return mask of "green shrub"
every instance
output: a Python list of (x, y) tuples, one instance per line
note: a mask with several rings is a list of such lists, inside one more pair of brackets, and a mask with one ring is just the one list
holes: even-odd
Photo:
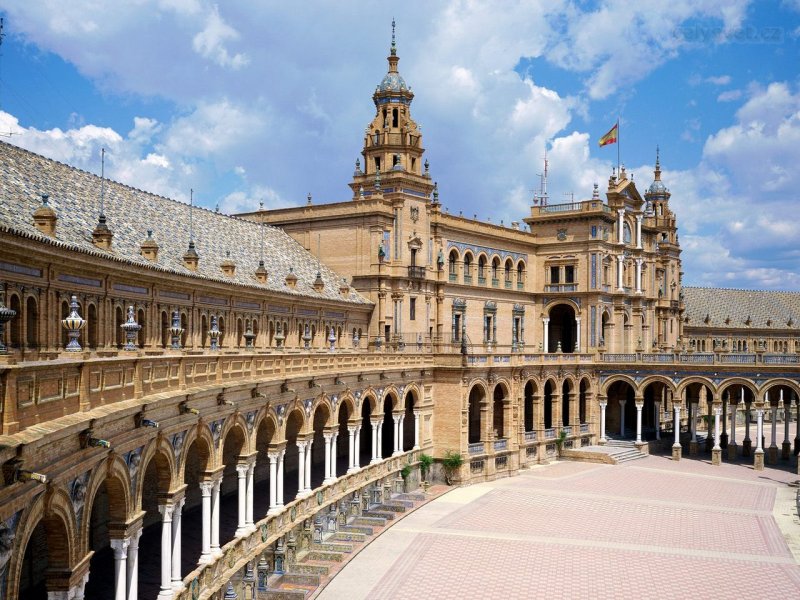
[(454, 473), (463, 465), (464, 460), (461, 454), (453, 450), (447, 450), (442, 460), (442, 466), (444, 470), (446, 483), (451, 486)]
[(422, 479), (425, 480), (427, 479), (427, 475), (434, 461), (433, 457), (429, 455), (422, 453), (419, 457), (420, 468)]

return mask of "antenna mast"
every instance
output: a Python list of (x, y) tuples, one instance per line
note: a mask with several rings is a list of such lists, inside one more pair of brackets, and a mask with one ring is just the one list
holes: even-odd
[(100, 212), (99, 219), (100, 223), (105, 222), (104, 207), (104, 162), (105, 150), (103, 147), (101, 150), (101, 183), (100, 206)]
[[(3, 40), (5, 36), (4, 29), (4, 18), (0, 16), (0, 59), (2, 56), (2, 48)], [(2, 109), (2, 98), (0, 95), (0, 109)], [(0, 79), (0, 84), (1, 82), (1, 77)]]
[(537, 175), (540, 177), (540, 189), (538, 193), (534, 193), (534, 204), (541, 204), (541, 206), (547, 206), (548, 201), (547, 182), (549, 162), (547, 156), (547, 147), (545, 144), (544, 158), (543, 156), (544, 166), (544, 172)]
[(189, 227), (190, 239), (189, 241), (190, 247), (193, 243), (193, 188), (190, 188), (190, 200), (189, 223)]

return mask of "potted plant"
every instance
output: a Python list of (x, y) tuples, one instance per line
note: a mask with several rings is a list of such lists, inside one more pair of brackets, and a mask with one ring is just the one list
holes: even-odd
[(461, 454), (453, 450), (447, 450), (441, 462), (444, 470), (445, 480), (448, 485), (452, 485), (454, 476), (463, 464), (464, 460)]
[(404, 492), (408, 493), (408, 478), (411, 473), (411, 466), (407, 464), (402, 467), (400, 474), (403, 480), (403, 484)]
[(564, 443), (566, 439), (567, 435), (565, 430), (561, 429), (558, 436), (555, 441), (557, 448), (557, 455), (561, 458)]

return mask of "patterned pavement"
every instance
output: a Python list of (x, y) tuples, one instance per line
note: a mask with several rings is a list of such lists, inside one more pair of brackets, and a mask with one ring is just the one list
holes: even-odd
[(796, 598), (800, 592), (800, 521), (786, 509), (796, 490), (785, 485), (799, 478), (787, 470), (772, 469), (756, 472), (746, 465), (724, 464), (718, 468), (699, 460), (672, 461), (663, 456), (651, 456), (631, 464), (615, 466), (565, 462), (536, 467), (516, 477), (453, 490), (400, 521), (354, 558), (319, 595), (320, 600), (497, 598), (546, 598), (723, 597), (762, 597), (767, 589), (771, 598)]

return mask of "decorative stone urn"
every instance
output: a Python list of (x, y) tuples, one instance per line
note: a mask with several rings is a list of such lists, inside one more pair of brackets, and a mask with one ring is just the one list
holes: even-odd
[(172, 325), (169, 329), (171, 336), (171, 345), (172, 349), (181, 349), (181, 336), (185, 330), (181, 326), (180, 314), (176, 309), (172, 315)]
[(70, 306), (71, 312), (66, 318), (62, 320), (62, 325), (68, 332), (69, 341), (65, 349), (67, 352), (81, 352), (82, 348), (79, 342), (80, 330), (85, 327), (86, 321), (82, 318), (78, 312), (78, 302), (76, 296), (72, 294)]
[(132, 305), (128, 307), (127, 314), (127, 321), (120, 326), (124, 332), (126, 337), (126, 343), (123, 350), (130, 351), (134, 351), (137, 349), (136, 340), (137, 335), (142, 327), (136, 322), (134, 314), (134, 308)]

